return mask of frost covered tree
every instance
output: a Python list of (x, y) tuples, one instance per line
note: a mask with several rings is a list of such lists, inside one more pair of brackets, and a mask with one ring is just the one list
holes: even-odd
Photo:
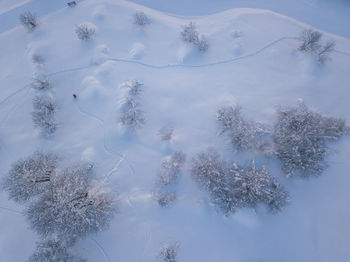
[(161, 127), (163, 128), (159, 129), (158, 134), (157, 134), (160, 139), (164, 141), (169, 141), (173, 138), (174, 134), (174, 130), (173, 128), (165, 127)]
[(87, 260), (69, 253), (68, 250), (67, 243), (58, 238), (53, 238), (37, 243), (37, 247), (35, 252), (31, 255), (28, 261), (31, 262), (86, 262)]
[(185, 154), (182, 152), (175, 152), (170, 158), (163, 161), (162, 164), (161, 169), (158, 176), (157, 184), (163, 187), (167, 186), (176, 182), (185, 162), (186, 158)]
[(125, 126), (132, 130), (136, 130), (140, 128), (145, 124), (145, 120), (143, 112), (140, 108), (139, 97), (142, 92), (143, 83), (137, 81), (125, 81), (121, 86), (122, 88), (126, 88), (128, 92), (124, 102), (121, 107), (121, 112), (120, 123)]
[(325, 159), (327, 152), (327, 143), (338, 139), (345, 134), (347, 130), (344, 119), (330, 117), (326, 117), (316, 112), (310, 110), (304, 103), (300, 103), (297, 107), (283, 107), (279, 109), (277, 113), (278, 117), (274, 130), (274, 135), (276, 155), (281, 161), (283, 171), (289, 176), (297, 172), (304, 178), (312, 176), (316, 176), (320, 175), (326, 166)]
[(56, 109), (57, 107), (53, 100), (50, 96), (46, 95), (42, 95), (40, 96), (36, 96), (33, 100), (33, 106), (34, 110), (32, 113), (32, 119), (35, 127), (37, 127), (41, 128), (42, 134), (45, 135), (51, 135), (56, 131), (58, 123), (57, 124), (56, 115)]
[(89, 40), (93, 37), (96, 32), (97, 28), (94, 24), (87, 22), (86, 22), (78, 25), (75, 30), (76, 33), (78, 38), (81, 40), (85, 41)]
[(32, 88), (36, 90), (41, 91), (48, 90), (52, 88), (52, 83), (50, 79), (46, 76), (44, 75), (42, 75), (35, 78), (34, 79), (31, 85)]
[(34, 54), (33, 53), (32, 58), (33, 63), (37, 65), (38, 66), (43, 66), (45, 62), (45, 60), (43, 56), (39, 54)]
[(321, 42), (323, 34), (319, 32), (312, 29), (306, 29), (300, 34), (301, 43), (298, 49), (300, 51), (314, 54), (319, 62), (323, 63), (328, 60), (329, 60), (329, 56), (332, 51), (334, 50), (335, 42), (333, 41), (329, 41), (324, 44)]
[(231, 143), (236, 150), (241, 151), (255, 151), (260, 150), (265, 152), (265, 153), (269, 151), (271, 147), (271, 144), (269, 140), (269, 133), (266, 127), (262, 126), (261, 124), (246, 120), (242, 115), (240, 106), (233, 107), (229, 106), (228, 107), (224, 107), (218, 110), (217, 115), (217, 120), (221, 130), (221, 133), (227, 134), (231, 141)]
[(48, 190), (50, 183), (58, 165), (58, 158), (54, 153), (49, 153), (35, 152), (34, 154), (24, 159), (20, 159), (14, 163), (9, 171), (7, 176), (3, 179), (2, 184), (3, 189), (8, 192), (10, 198), (17, 202), (23, 203), (38, 195), (43, 193)]
[(180, 245), (177, 241), (176, 243), (167, 244), (165, 245), (160, 249), (158, 257), (164, 262), (176, 262), (177, 260), (178, 250)]
[(200, 154), (193, 161), (191, 170), (193, 179), (199, 184), (201, 188), (209, 192), (212, 200), (215, 205), (226, 214), (234, 212), (239, 208), (246, 207), (256, 207), (259, 203), (266, 204), (271, 212), (276, 212), (281, 210), (288, 202), (288, 195), (276, 180), (269, 173), (265, 168), (258, 168), (253, 161), (249, 166), (242, 167), (234, 163), (229, 164), (219, 158), (221, 157), (213, 150), (208, 151)]
[(149, 17), (143, 12), (136, 12), (134, 15), (134, 24), (142, 27), (147, 25), (151, 23), (151, 21)]
[(192, 22), (191, 22), (187, 25), (183, 26), (183, 29), (180, 34), (183, 41), (187, 43), (190, 43), (198, 47), (199, 51), (204, 52), (208, 50), (209, 46), (209, 45), (205, 37), (199, 34), (194, 23)]
[(36, 14), (28, 11), (20, 15), (20, 21), (25, 28), (30, 32), (34, 31), (37, 27), (39, 25), (38, 20)]
[(93, 182), (94, 175), (92, 169), (88, 169), (77, 166), (65, 169), (62, 173), (57, 175), (51, 180), (50, 187), (41, 194), (39, 199), (31, 204), (26, 211), (27, 218), (32, 228), (42, 236), (57, 235), (67, 239), (72, 238), (83, 237), (89, 234), (98, 232), (107, 228), (116, 210), (114, 198), (103, 185), (94, 185)]

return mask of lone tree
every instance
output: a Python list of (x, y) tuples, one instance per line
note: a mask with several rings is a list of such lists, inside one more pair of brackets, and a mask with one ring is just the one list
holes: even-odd
[(297, 172), (304, 178), (312, 176), (316, 176), (320, 175), (326, 166), (325, 159), (327, 152), (327, 143), (338, 139), (342, 136), (346, 134), (347, 130), (344, 119), (330, 117), (326, 117), (316, 112), (310, 110), (304, 103), (300, 103), (297, 107), (288, 107), (280, 108), (277, 113), (278, 117), (274, 130), (274, 135), (276, 155), (282, 163), (282, 168), (285, 173), (290, 176)]
[(42, 242), (37, 243), (37, 247), (35, 252), (31, 255), (28, 261), (31, 262), (82, 262), (86, 262), (87, 260), (69, 253), (65, 242), (57, 238), (53, 238)]
[(183, 26), (183, 29), (180, 34), (183, 41), (187, 43), (190, 43), (196, 46), (197, 46), (199, 51), (204, 52), (208, 50), (209, 46), (205, 36), (199, 34), (197, 30), (196, 31), (196, 27), (195, 23), (191, 22), (187, 25)]
[(219, 158), (221, 157), (212, 149), (206, 152), (201, 153), (194, 159), (191, 170), (193, 179), (199, 184), (201, 188), (209, 192), (213, 202), (221, 210), (226, 214), (234, 212), (239, 208), (246, 207), (255, 207), (260, 203), (266, 204), (271, 212), (276, 212), (281, 210), (288, 202), (288, 195), (274, 178), (269, 173), (265, 168), (257, 168), (253, 161), (249, 166), (242, 167), (234, 163), (229, 164)]
[(45, 153), (37, 152), (25, 159), (21, 159), (15, 162), (12, 166), (7, 175), (2, 182), (3, 189), (7, 191), (9, 195), (9, 198), (19, 203), (23, 203), (36, 196), (43, 193), (48, 189), (53, 176), (55, 174), (58, 163), (58, 158), (55, 154), (49, 153)]
[(68, 239), (70, 238), (83, 237), (91, 233), (95, 233), (103, 230), (107, 228), (111, 219), (116, 211), (114, 198), (113, 195), (100, 185), (94, 185), (92, 180), (94, 176), (92, 169), (88, 169), (80, 167), (73, 167), (65, 170), (60, 174), (55, 176), (51, 181), (50, 186), (40, 197), (40, 198), (29, 206), (26, 213), (29, 221), (33, 229), (43, 236), (55, 234)]
[(30, 32), (34, 31), (37, 27), (39, 23), (38, 24), (37, 16), (35, 14), (28, 11), (20, 15), (20, 21), (25, 28)]
[(75, 33), (76, 31), (77, 37), (81, 40), (86, 41), (91, 39), (96, 32), (97, 28), (95, 25), (89, 22), (85, 22), (80, 24), (76, 27)]
[(134, 24), (139, 26), (143, 27), (149, 24), (151, 24), (151, 19), (143, 12), (136, 12), (133, 17), (134, 19)]

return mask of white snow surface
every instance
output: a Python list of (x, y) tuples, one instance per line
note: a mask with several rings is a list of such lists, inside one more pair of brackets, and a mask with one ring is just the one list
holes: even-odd
[[(280, 213), (274, 216), (262, 208), (256, 210), (244, 209), (226, 217), (211, 205), (207, 193), (200, 190), (191, 179), (189, 170), (192, 157), (210, 146), (215, 147), (226, 159), (243, 161), (238, 154), (233, 153), (224, 138), (218, 135), (215, 114), (220, 106), (240, 104), (247, 118), (273, 124), (278, 105), (296, 105), (300, 97), (310, 108), (331, 116), (346, 118), (349, 125), (350, 77), (350, 37), (348, 24), (344, 23), (342, 27), (320, 26), (325, 39), (336, 41), (336, 51), (332, 53), (332, 59), (323, 65), (318, 64), (312, 56), (297, 52), (298, 36), (302, 30), (318, 23), (319, 16), (308, 17), (308, 24), (264, 8), (262, 0), (255, 8), (236, 8), (224, 10), (228, 1), (213, 1), (219, 13), (207, 14), (203, 6), (201, 16), (192, 17), (168, 15), (176, 9), (165, 10), (159, 1), (137, 1), (152, 8), (121, 0), (80, 0), (75, 8), (67, 8), (64, 1), (0, 1), (0, 21), (11, 16), (6, 24), (0, 25), (0, 155), (1, 177), (5, 176), (14, 161), (39, 149), (57, 152), (66, 164), (81, 161), (93, 164), (99, 178), (110, 178), (110, 185), (119, 198), (119, 212), (114, 219), (109, 230), (79, 241), (74, 251), (92, 262), (116, 261), (131, 262), (156, 262), (159, 249), (166, 243), (180, 242), (178, 261), (225, 262), (239, 261), (250, 262), (350, 262), (350, 181), (349, 170), (350, 138), (346, 137), (331, 145), (331, 154), (327, 159), (329, 166), (320, 178), (307, 180), (285, 179), (276, 160), (261, 160), (289, 191), (293, 202)], [(0, 191), (0, 262), (23, 262), (33, 253), (38, 236), (29, 229), (22, 212), (26, 208), (8, 200), (6, 193)], [(52, 139), (43, 138), (33, 126), (30, 114), (35, 91), (29, 87), (32, 77), (38, 74), (47, 74), (54, 82), (52, 93), (58, 104), (59, 128)], [(186, 167), (179, 180), (176, 203), (168, 208), (161, 208), (152, 197), (156, 176), (163, 159), (179, 149), (187, 155)], [(140, 107), (145, 113), (146, 125), (135, 133), (131, 133), (119, 125), (120, 107), (126, 93), (118, 86), (126, 80), (143, 81), (144, 89), (140, 97)], [(195, 22), (200, 33), (205, 35), (209, 44), (208, 52), (202, 53), (181, 42), (180, 30), (191, 21)], [(29, 33), (18, 23), (18, 12), (38, 10), (40, 25), (36, 31)], [(76, 37), (75, 26), (86, 21), (95, 24), (98, 30), (91, 41), (82, 42)], [(152, 23), (140, 29), (132, 23), (135, 11), (142, 11), (151, 18)], [(174, 128), (174, 138), (170, 141), (161, 141), (156, 133), (163, 127)], [(43, 55), (46, 63), (39, 68), (32, 63), (33, 53)], [(343, 4), (350, 11), (349, 2), (333, 2), (340, 11)], [(281, 1), (269, 0), (265, 8), (275, 3), (277, 11)], [(320, 1), (310, 1), (311, 7), (305, 4), (305, 13)], [(290, 1), (288, 5), (298, 7), (302, 5), (302, 1)], [(179, 1), (176, 11), (180, 14), (181, 6), (185, 1)], [(182, 15), (188, 15), (188, 9), (184, 6)], [(72, 98), (73, 93), (77, 94), (77, 99)], [(333, 19), (338, 19), (334, 10)]]

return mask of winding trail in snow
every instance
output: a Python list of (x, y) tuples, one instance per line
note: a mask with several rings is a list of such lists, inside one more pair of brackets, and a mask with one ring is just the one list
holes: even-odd
[(98, 248), (102, 254), (105, 258), (106, 261), (109, 262), (110, 262), (109, 256), (108, 256), (106, 252), (102, 246), (96, 239), (92, 238), (89, 239), (93, 242), (94, 242), (94, 243)]

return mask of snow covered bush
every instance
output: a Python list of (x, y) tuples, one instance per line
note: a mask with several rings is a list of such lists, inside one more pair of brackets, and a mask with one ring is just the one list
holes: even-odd
[(32, 88), (39, 91), (47, 90), (52, 88), (52, 83), (50, 79), (46, 76), (42, 75), (35, 78), (34, 79), (31, 85)]
[(173, 138), (173, 134), (174, 132), (173, 128), (165, 127), (162, 128), (158, 131), (158, 135), (161, 140), (166, 141), (164, 140), (168, 141), (172, 139)]
[(37, 65), (38, 66), (43, 66), (45, 62), (45, 60), (43, 56), (38, 54), (34, 54), (33, 53), (32, 58), (33, 63)]
[(57, 128), (56, 113), (57, 107), (50, 96), (44, 95), (40, 95), (42, 96), (36, 96), (33, 100), (33, 106), (34, 110), (32, 113), (32, 119), (35, 127), (37, 127), (41, 128), (42, 134), (46, 136), (47, 135), (51, 135), (55, 132)]
[(145, 124), (145, 120), (143, 112), (140, 108), (139, 97), (142, 91), (143, 84), (137, 81), (127, 81), (120, 86), (127, 89), (128, 93), (126, 97), (124, 102), (121, 107), (121, 115), (120, 120), (121, 124), (127, 127), (132, 130), (136, 130), (140, 128)]
[(180, 245), (177, 241), (177, 243), (167, 244), (163, 246), (159, 252), (159, 258), (164, 262), (175, 262), (177, 261), (177, 257), (178, 251)]
[(30, 32), (34, 31), (38, 26), (39, 25), (38, 20), (36, 14), (28, 11), (20, 15), (20, 21), (25, 28)]
[(344, 119), (330, 117), (326, 117), (316, 112), (310, 110), (304, 103), (300, 103), (297, 107), (285, 107), (278, 110), (278, 117), (274, 132), (275, 148), (277, 157), (281, 160), (283, 171), (289, 176), (298, 171), (302, 177), (319, 176), (326, 166), (325, 159), (327, 152), (327, 142), (336, 140), (346, 133), (347, 130)]
[(14, 163), (9, 171), (7, 176), (3, 179), (2, 184), (2, 188), (9, 193), (9, 199), (12, 199), (17, 202), (23, 203), (44, 192), (49, 188), (49, 183), (52, 179), (58, 164), (58, 158), (55, 154), (47, 153), (36, 152), (30, 156), (25, 159), (20, 159)]
[(205, 37), (201, 35), (197, 32), (195, 24), (192, 22), (189, 23), (189, 24), (183, 27), (183, 31), (181, 31), (181, 37), (184, 42), (193, 44), (194, 45), (198, 47), (199, 51), (203, 52), (207, 51), (207, 50), (209, 47), (208, 43)]
[(233, 107), (229, 106), (228, 107), (224, 107), (218, 110), (217, 115), (217, 120), (219, 124), (222, 133), (227, 134), (231, 141), (232, 146), (239, 151), (255, 151), (260, 150), (266, 152), (270, 150), (271, 146), (270, 142), (268, 140), (268, 133), (267, 128), (258, 123), (256, 123), (246, 120), (242, 115), (240, 106)]
[(50, 239), (37, 243), (37, 247), (35, 252), (31, 255), (28, 261), (31, 262), (86, 262), (87, 260), (74, 255), (68, 252), (68, 248), (63, 241), (57, 238), (52, 238), (54, 239)]
[(50, 187), (40, 195), (39, 199), (31, 204), (26, 211), (27, 218), (32, 228), (43, 236), (58, 235), (66, 239), (80, 237), (84, 237), (89, 234), (101, 231), (107, 228), (111, 219), (116, 211), (114, 199), (113, 195), (102, 185), (94, 185), (93, 182), (94, 177), (93, 170), (77, 166), (65, 169), (62, 173), (54, 176), (50, 183)]
[(168, 207), (173, 203), (176, 201), (176, 193), (173, 191), (165, 190), (163, 191), (159, 191), (155, 193), (155, 198), (158, 204), (162, 207)]
[(134, 24), (142, 27), (146, 25), (151, 23), (151, 21), (149, 17), (143, 12), (136, 12), (134, 15)]
[(320, 63), (322, 63), (329, 59), (329, 54), (334, 50), (335, 42), (331, 41), (328, 42), (323, 45), (321, 42), (322, 38), (322, 33), (319, 32), (312, 29), (306, 29), (301, 33), (300, 40), (301, 38), (301, 43), (299, 47), (298, 48), (299, 51), (311, 53), (315, 55)]
[(265, 168), (257, 168), (253, 161), (249, 166), (242, 167), (234, 163), (229, 164), (220, 159), (218, 153), (211, 149), (206, 152), (199, 154), (193, 161), (191, 170), (193, 179), (205, 190), (210, 193), (213, 203), (226, 214), (234, 212), (239, 208), (246, 207), (255, 207), (261, 203), (266, 204), (271, 212), (276, 212), (281, 210), (288, 202), (288, 195), (274, 178), (269, 173)]
[(87, 22), (86, 22), (78, 25), (75, 30), (76, 33), (78, 38), (81, 40), (86, 41), (92, 38), (95, 33), (97, 29), (97, 28), (94, 24)]

